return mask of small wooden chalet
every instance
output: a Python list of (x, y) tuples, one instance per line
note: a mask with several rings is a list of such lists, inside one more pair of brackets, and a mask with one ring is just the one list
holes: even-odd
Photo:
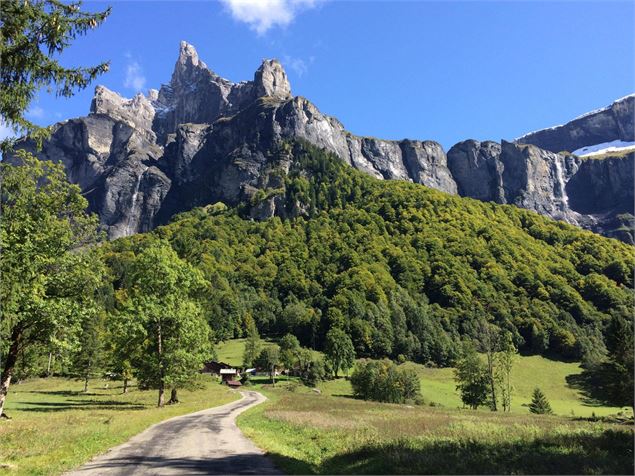
[(223, 383), (227, 383), (230, 381), (236, 381), (240, 376), (237, 370), (233, 368), (228, 368), (230, 369), (220, 369), (221, 382)]
[(220, 371), (223, 369), (232, 369), (232, 366), (223, 362), (214, 361), (210, 361), (203, 364), (203, 368), (199, 372), (204, 373), (215, 375), (220, 375)]

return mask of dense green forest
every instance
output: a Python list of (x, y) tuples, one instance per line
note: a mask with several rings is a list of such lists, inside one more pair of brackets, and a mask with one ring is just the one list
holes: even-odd
[[(245, 320), (253, 317), (261, 333), (274, 337), (293, 332), (303, 345), (322, 350), (327, 331), (337, 326), (351, 336), (358, 357), (407, 359), (444, 366), (456, 360), (464, 337), (477, 337), (480, 322), (488, 321), (512, 334), (514, 343), (521, 351), (581, 359), (593, 364), (604, 357), (610, 319), (631, 322), (634, 248), (522, 209), (453, 196), (415, 184), (399, 181), (379, 181), (343, 164), (338, 158), (304, 143), (293, 143), (271, 153), (274, 173), (284, 174), (276, 169), (275, 157), (294, 159), (283, 188), (259, 191), (250, 202), (234, 210), (220, 203), (177, 215), (170, 224), (154, 231), (105, 244), (102, 251), (111, 274), (114, 292), (113, 313), (127, 304), (126, 281), (137, 255), (151, 243), (165, 239), (181, 258), (200, 270), (207, 287), (198, 296), (215, 341), (244, 335)], [(284, 206), (286, 219), (276, 217), (262, 221), (246, 219), (262, 201), (275, 199)]]

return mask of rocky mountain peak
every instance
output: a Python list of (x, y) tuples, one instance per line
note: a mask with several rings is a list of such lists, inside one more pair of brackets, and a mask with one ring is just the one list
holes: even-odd
[(617, 142), (628, 143), (635, 142), (635, 94), (631, 94), (615, 101), (607, 106), (582, 115), (565, 124), (552, 127), (528, 133), (516, 139), (516, 143), (532, 144), (544, 149), (554, 152), (568, 151), (574, 153), (585, 147), (617, 141)]
[(180, 43), (180, 48), (179, 52), (178, 63), (185, 65), (185, 64), (190, 63), (195, 66), (198, 66), (200, 64), (205, 65), (200, 60), (197, 52), (194, 46), (183, 40)]
[(256, 72), (254, 78), (255, 89), (257, 97), (268, 96), (283, 98), (287, 98), (291, 97), (291, 89), (286, 72), (280, 62), (276, 59), (264, 60)]
[[(634, 96), (624, 98), (603, 109), (577, 118), (567, 125), (530, 134), (514, 142), (463, 141), (446, 152), (437, 142), (409, 140), (393, 141), (352, 135), (338, 120), (323, 113), (306, 98), (292, 96), (287, 74), (278, 60), (264, 60), (251, 81), (231, 82), (209, 70), (192, 45), (182, 41), (171, 81), (159, 89), (127, 99), (103, 86), (97, 86), (89, 116), (57, 124), (51, 137), (37, 153), (40, 158), (64, 163), (70, 180), (80, 185), (89, 200), (91, 211), (98, 213), (110, 239), (149, 230), (180, 212), (220, 201), (232, 206), (251, 202), (256, 191), (283, 187), (278, 171), (289, 170), (292, 158), (276, 156), (281, 142), (303, 140), (337, 155), (344, 163), (379, 179), (412, 181), (452, 194), (521, 207), (633, 243), (628, 221), (633, 219), (633, 153), (593, 161), (559, 151), (610, 140), (632, 141)], [(273, 195), (249, 213), (252, 218), (304, 213), (300, 207), (291, 212), (280, 207), (280, 197)], [(35, 145), (26, 141), (21, 147), (35, 151)]]
[(212, 73), (204, 62), (200, 60), (197, 52), (194, 46), (184, 41), (180, 42), (179, 55), (176, 62), (171, 81), (171, 86), (185, 85), (196, 81), (203, 76), (211, 76)]
[(100, 85), (95, 88), (95, 92), (90, 109), (90, 114), (100, 114), (108, 116), (116, 120), (121, 121), (138, 130), (150, 141), (154, 141), (155, 136), (151, 129), (153, 120), (155, 115), (155, 110), (150, 99), (145, 96), (141, 93), (137, 93), (132, 99), (125, 98), (104, 86)]

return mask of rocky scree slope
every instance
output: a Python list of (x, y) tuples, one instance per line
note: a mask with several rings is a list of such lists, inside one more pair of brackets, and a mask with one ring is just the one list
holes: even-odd
[[(380, 179), (408, 180), (452, 194), (511, 204), (632, 242), (630, 232), (615, 233), (614, 228), (625, 229), (617, 217), (633, 215), (633, 155), (596, 165), (567, 154), (559, 154), (521, 143), (464, 141), (451, 148), (447, 155), (438, 142), (409, 140), (393, 141), (354, 136), (336, 119), (323, 114), (308, 99), (292, 95), (287, 75), (278, 60), (264, 60), (251, 81), (234, 83), (215, 74), (199, 58), (194, 47), (183, 41), (171, 80), (158, 90), (126, 99), (102, 86), (96, 88), (89, 115), (55, 124), (52, 135), (39, 153), (29, 141), (21, 142), (18, 147), (32, 150), (40, 158), (64, 163), (70, 180), (81, 187), (93, 212), (97, 213), (110, 239), (149, 230), (168, 221), (174, 213), (220, 201), (232, 206), (257, 201), (248, 213), (257, 220), (288, 213), (276, 202), (293, 158), (284, 143), (301, 139), (334, 153), (347, 164)], [(293, 214), (303, 214), (300, 207)]]

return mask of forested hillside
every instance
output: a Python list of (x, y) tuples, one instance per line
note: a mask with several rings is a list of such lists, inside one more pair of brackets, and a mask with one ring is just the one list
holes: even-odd
[[(114, 308), (126, 306), (126, 276), (136, 257), (151, 241), (168, 240), (179, 256), (201, 270), (207, 285), (201, 297), (215, 340), (241, 336), (251, 315), (262, 333), (281, 336), (291, 331), (305, 345), (322, 349), (325, 333), (332, 327), (342, 328), (351, 336), (358, 356), (401, 358), (447, 366), (457, 357), (463, 336), (477, 337), (479, 322), (486, 320), (512, 333), (516, 345), (523, 351), (596, 361), (604, 356), (607, 324), (616, 313), (629, 320), (633, 301), (631, 272), (635, 255), (632, 247), (522, 209), (453, 196), (409, 182), (376, 180), (343, 164), (338, 158), (304, 143), (285, 144), (272, 155), (294, 156), (289, 174), (279, 171), (285, 186), (256, 193), (251, 203), (232, 210), (220, 203), (178, 215), (172, 223), (147, 234), (137, 235), (103, 245), (115, 288)], [(285, 208), (289, 219), (272, 218), (261, 222), (248, 219), (255, 209), (272, 200)]]

